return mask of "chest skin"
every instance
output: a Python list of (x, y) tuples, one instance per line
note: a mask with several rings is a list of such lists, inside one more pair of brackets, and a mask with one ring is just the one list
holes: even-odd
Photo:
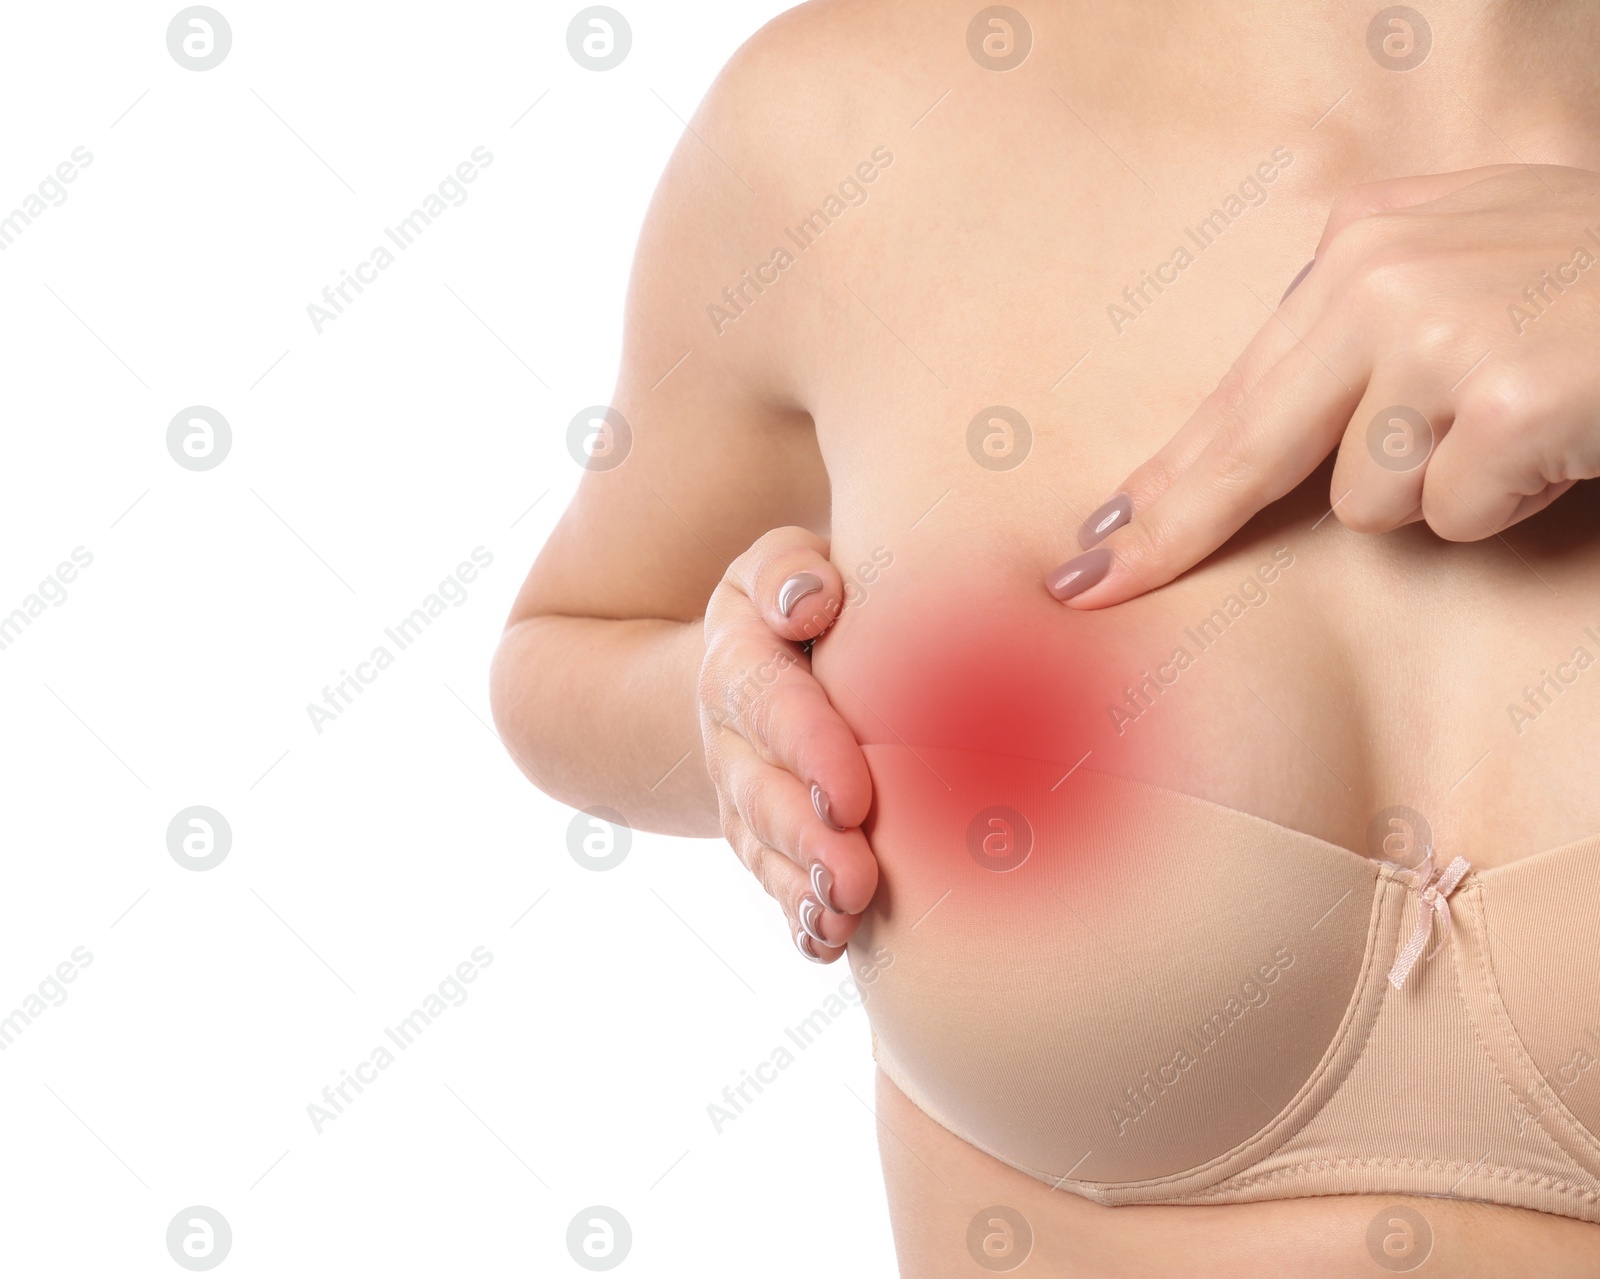
[[(1592, 499), (1584, 488), (1500, 539), (1447, 545), (1418, 524), (1380, 537), (1351, 533), (1330, 517), (1328, 464), (1179, 581), (1112, 610), (1076, 614), (1044, 593), (1043, 574), (1076, 551), (1079, 521), (1178, 429), (1248, 343), (1314, 246), (1335, 192), (1381, 172), (1366, 151), (1272, 126), (1226, 129), (1198, 151), (1131, 123), (1110, 147), (1045, 84), (1026, 91), (978, 80), (917, 126), (879, 146), (859, 203), (818, 199), (816, 212), (836, 214), (771, 287), (790, 290), (806, 399), (833, 484), (833, 545), (851, 603), (814, 658), (818, 674), (862, 741), (922, 738), (1074, 760), (1093, 750), (1098, 766), (1238, 808), (1362, 852), (1374, 813), (1405, 803), (1482, 866), (1510, 860), (1600, 829), (1600, 801), (1578, 782), (1600, 753), (1600, 677), (1530, 703), (1524, 694), (1553, 671), (1600, 657), (1600, 583)], [(1419, 169), (1465, 168), (1483, 157), (1444, 147)]]

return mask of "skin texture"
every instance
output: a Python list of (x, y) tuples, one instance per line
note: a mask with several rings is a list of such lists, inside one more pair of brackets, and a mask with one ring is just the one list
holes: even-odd
[[(1067, 728), (1121, 771), (1368, 852), (1367, 823), (1388, 804), (1426, 813), (1439, 846), (1493, 866), (1600, 830), (1600, 673), (1552, 676), (1600, 625), (1599, 520), (1584, 484), (1498, 537), (1450, 542), (1420, 521), (1374, 536), (1394, 512), (1377, 502), (1350, 528), (1328, 513), (1340, 427), (1298, 447), (1311, 475), (1260, 510), (1234, 503), (1171, 583), (1108, 608), (1061, 606), (1042, 584), (1077, 549), (1080, 522), (1181, 431), (1209, 395), (1242, 396), (1228, 369), (1272, 321), (1277, 299), (1317, 247), (1343, 191), (1416, 174), (1457, 174), (1518, 159), (1576, 170), (1600, 170), (1593, 7), (1436, 3), (1429, 61), (1403, 74), (1378, 65), (1365, 43), (1371, 7), (1338, 2), (1030, 6), (1030, 56), (1007, 73), (981, 67), (967, 49), (969, 4), (870, 2), (804, 5), (765, 28), (729, 63), (667, 167), (640, 238), (615, 404), (634, 428), (625, 464), (589, 473), (520, 592), (492, 673), (496, 720), (512, 754), (534, 782), (571, 805), (609, 804), (640, 828), (727, 838), (799, 934), (814, 863), (828, 868), (836, 910), (808, 915), (825, 941), (847, 941), (878, 884), (866, 836), (872, 782), (856, 740), (891, 740), (918, 716), (961, 711), (950, 654), (1001, 677), (1027, 733), (1030, 685), (1061, 689)], [(974, 1274), (963, 1237), (975, 1208), (1034, 1191), (1029, 1218), (1049, 1247), (1029, 1274), (1177, 1276), (1214, 1273), (1377, 1273), (1362, 1249), (1372, 1205), (1352, 1197), (1222, 1207), (1106, 1209), (1040, 1187), (951, 1137), (883, 1084), (884, 1164), (905, 1274)], [(1426, 1274), (1596, 1273), (1597, 1228), (1532, 1212), (1427, 1200), (1442, 1257)], [(1236, 626), (1130, 727), (1111, 714), (1128, 687), (1279, 550), (1294, 560)], [(1275, 177), (1131, 322), (1108, 312), (1264, 164)], [(1509, 304), (1559, 260), (1542, 234), (1522, 258), (1503, 244)], [(863, 165), (874, 173), (807, 248), (787, 236)], [(1318, 266), (1279, 311), (1285, 319), (1324, 313)], [(784, 618), (776, 600), (796, 572), (823, 581)], [(1531, 328), (1542, 332), (1600, 282), (1588, 276)], [(734, 319), (707, 313), (737, 285), (746, 292)], [(1109, 546), (1161, 527), (1142, 510)], [(812, 808), (814, 782), (829, 796), (835, 831)], [(785, 245), (791, 263), (743, 285)], [(1036, 655), (1066, 652), (1065, 672)]]

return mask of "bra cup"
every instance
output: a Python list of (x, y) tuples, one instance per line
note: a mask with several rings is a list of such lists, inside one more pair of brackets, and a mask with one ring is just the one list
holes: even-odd
[(1189, 796), (1082, 770), (1067, 778), (1057, 763), (972, 752), (865, 746), (877, 792), (867, 831), (879, 860), (881, 888), (858, 936), (882, 968), (865, 1001), (886, 1068), (928, 1112), (971, 1143), (1034, 1175), (1096, 1187), (1115, 1202), (1117, 1187), (1222, 1167), (1228, 1156), (1305, 1107), (1308, 1089), (1353, 1023), (1356, 1004), (1377, 1006), (1372, 962), (1377, 864), (1311, 838)]
[(1463, 992), (1487, 1031), (1517, 1097), (1514, 1103), (1530, 1122), (1538, 1121), (1593, 1173), (1600, 1175), (1600, 876), (1593, 870), (1600, 861), (1600, 840), (1588, 840), (1495, 869), (1484, 876), (1466, 900), (1472, 966), (1463, 971)]

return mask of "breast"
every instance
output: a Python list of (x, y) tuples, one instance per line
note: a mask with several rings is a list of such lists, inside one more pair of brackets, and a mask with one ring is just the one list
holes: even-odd
[(1127, 617), (1074, 614), (1050, 598), (1039, 583), (1025, 580), (1016, 564), (997, 557), (990, 563), (964, 563), (958, 579), (931, 570), (926, 563), (891, 563), (871, 589), (860, 591), (834, 631), (816, 645), (813, 669), (861, 743), (891, 745), (909, 743), (1076, 761), (1085, 750), (1127, 751), (1108, 713), (1108, 694), (1129, 677), (1128, 660), (1137, 658)]
[(1376, 869), (1362, 858), (1196, 800), (1092, 771), (1054, 760), (906, 744), (865, 748), (878, 793), (868, 833), (880, 865), (880, 889), (857, 939), (880, 970), (866, 997), (882, 1063), (909, 1096), (971, 1143), (1037, 1176), (1119, 1184), (1184, 1172), (1232, 1149), (1289, 1105), (1335, 1042), (1363, 970)]
[[(1114, 609), (1083, 614), (1050, 598), (1029, 554), (975, 539), (906, 546), (867, 584), (852, 578), (851, 601), (838, 625), (815, 646), (812, 668), (860, 743), (889, 746), (936, 746), (985, 755), (1022, 756), (1136, 778), (1279, 819), (1283, 815), (1263, 790), (1301, 795), (1330, 780), (1311, 750), (1287, 754), (1280, 734), (1263, 731), (1261, 707), (1246, 690), (1251, 686), (1284, 712), (1330, 684), (1324, 631), (1290, 592), (1309, 571), (1289, 547), (1265, 538), (1207, 571)], [(1327, 723), (1353, 723), (1350, 703), (1317, 707)], [(1286, 630), (1295, 634), (1295, 660), (1284, 662)], [(1313, 819), (1285, 823), (1313, 831), (1325, 824)]]
[[(1139, 778), (1159, 775), (1188, 714), (1174, 697), (1165, 730), (1140, 732), (1124, 693), (1144, 672), (1180, 681), (1171, 618), (1154, 609), (1117, 618), (1069, 613), (1044, 594), (994, 579), (954, 609), (883, 589), (816, 650), (816, 670), (864, 746), (876, 792), (866, 830), (880, 865), (880, 888), (858, 935), (879, 972), (866, 997), (883, 1068), (925, 1109), (975, 1145), (1039, 1176), (1121, 1184), (1186, 1171), (1233, 1148), (1293, 1101), (1335, 1043), (1361, 978), (1378, 872), (1370, 861), (1324, 842)], [(1147, 706), (1166, 694), (1146, 689)]]

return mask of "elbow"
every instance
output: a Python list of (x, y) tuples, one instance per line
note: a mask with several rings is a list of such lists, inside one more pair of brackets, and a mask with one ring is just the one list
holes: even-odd
[(512, 760), (525, 777), (542, 791), (559, 800), (541, 774), (531, 712), (536, 693), (528, 674), (535, 668), (531, 659), (538, 618), (525, 618), (508, 623), (491, 659), (489, 675), (489, 699), (495, 730)]

